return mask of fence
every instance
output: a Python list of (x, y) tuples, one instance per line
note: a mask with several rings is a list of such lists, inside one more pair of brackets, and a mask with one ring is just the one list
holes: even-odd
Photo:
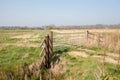
[(51, 31), (48, 35), (47, 33), (47, 37), (46, 35), (45, 37), (41, 43), (40, 45), (40, 49), (41, 47), (42, 49), (40, 53), (41, 58), (42, 57), (40, 64), (41, 69), (43, 67), (50, 68), (51, 67), (50, 63), (51, 65), (51, 57), (53, 54), (53, 34)]
[[(92, 45), (97, 46), (101, 48), (103, 45), (103, 35), (102, 35), (98, 33), (97, 33), (93, 32), (95, 33), (88, 31), (84, 31), (86, 32), (81, 32), (67, 33), (55, 33), (53, 37), (54, 39), (54, 46), (61, 46), (61, 47), (66, 45), (73, 46), (80, 46), (84, 45), (89, 46), (90, 45), (91, 46)], [(99, 64), (95, 63), (97, 64), (97, 70), (94, 70), (93, 73), (96, 80), (101, 80), (101, 76), (102, 76), (104, 72), (102, 71), (104, 71), (104, 67)], [(104, 57), (105, 59), (105, 56)]]
[[(88, 31), (84, 31), (86, 32), (82, 32), (66, 33), (56, 33), (55, 31), (53, 35), (53, 32), (51, 32), (46, 36), (45, 37), (41, 44), (40, 45), (40, 46), (42, 49), (41, 53), (40, 51), (40, 56), (42, 56), (41, 62), (40, 64), (41, 68), (44, 67), (46, 67), (48, 70), (51, 66), (51, 57), (53, 54), (53, 47), (57, 46), (61, 46), (61, 47), (66, 45), (81, 46), (87, 44), (85, 45), (91, 44), (95, 46), (96, 45), (100, 47), (101, 48), (103, 47), (104, 48), (105, 43), (104, 41), (105, 39), (102, 34), (90, 32)], [(94, 71), (94, 75), (96, 79), (97, 80), (101, 80), (101, 76), (103, 76), (105, 71), (104, 72), (105, 64), (104, 66), (105, 60), (105, 53), (104, 51), (103, 58), (103, 63), (101, 67), (101, 64), (97, 65), (97, 70)], [(118, 65), (120, 61), (118, 59)]]
[[(39, 55), (41, 57), (42, 57), (40, 64), (41, 73), (40, 74), (40, 80), (42, 80), (42, 77), (43, 73), (42, 69), (47, 69), (51, 68), (51, 59), (53, 55), (53, 32), (49, 32), (51, 33), (47, 34), (43, 40), (40, 45), (40, 49), (41, 47), (42, 49)], [(51, 74), (49, 71), (48, 74), (49, 72), (48, 76), (48, 80), (52, 79), (51, 78), (50, 74), (51, 76)], [(46, 74), (45, 76), (47, 76)]]
[(86, 32), (81, 32), (67, 33), (55, 33), (53, 37), (54, 39), (54, 46), (67, 45), (76, 45), (77, 46), (86, 45), (84, 44), (88, 45), (86, 43), (91, 43), (91, 41), (93, 45), (93, 41), (95, 45), (97, 43), (98, 46), (101, 46), (103, 41), (103, 39), (102, 35), (101, 35), (98, 33), (92, 33), (88, 31), (84, 31)]
[[(88, 41), (88, 43), (92, 41), (93, 43), (93, 40), (97, 42), (98, 46), (100, 46), (102, 42), (102, 37), (101, 35), (97, 33), (97, 34), (89, 32), (90, 31), (85, 31), (87, 32), (68, 33), (54, 33), (53, 35), (53, 32), (51, 32), (45, 36), (45, 37), (41, 43), (40, 45), (40, 49), (41, 47), (42, 49), (40, 53), (41, 58), (42, 57), (40, 64), (40, 69), (44, 68), (44, 66), (47, 70), (48, 69), (51, 67), (51, 59), (53, 55), (53, 47), (58, 46), (65, 45), (69, 45), (80, 46), (86, 44)], [(96, 80), (97, 79), (101, 78), (100, 77), (100, 75), (99, 73), (101, 73), (99, 70), (98, 72), (96, 71), (97, 73), (95, 73)], [(49, 74), (49, 79), (51, 79), (50, 75), (52, 74)], [(39, 77), (41, 78), (40, 80), (43, 78)], [(97, 74), (98, 74), (99, 74), (98, 76)]]
[[(86, 32), (86, 36), (87, 36), (87, 41), (92, 42), (92, 41), (95, 42), (96, 45), (97, 45), (100, 47), (103, 45), (103, 35), (98, 33), (92, 33), (88, 31)], [(91, 40), (93, 40), (91, 41)], [(96, 43), (97, 43), (97, 44)]]

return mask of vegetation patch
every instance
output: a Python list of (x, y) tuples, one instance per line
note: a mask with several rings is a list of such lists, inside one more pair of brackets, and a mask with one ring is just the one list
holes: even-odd
[(0, 68), (8, 68), (8, 66), (12, 66), (17, 65), (20, 63), (30, 63), (38, 59), (39, 58), (39, 54), (38, 54), (40, 51), (40, 49), (32, 47), (22, 47), (12, 46), (8, 46), (0, 50), (0, 56), (1, 54), (0, 59)]
[(66, 52), (70, 50), (70, 47), (64, 46), (57, 46), (59, 47), (54, 47), (53, 52), (56, 53), (61, 53)]

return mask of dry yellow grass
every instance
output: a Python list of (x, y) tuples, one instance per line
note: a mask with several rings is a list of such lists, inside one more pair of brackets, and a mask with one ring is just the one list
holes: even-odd
[(60, 30), (58, 29), (54, 29), (50, 31), (56, 32), (65, 33), (69, 33), (74, 32), (72, 33), (77, 32), (82, 32), (86, 31), (95, 32), (104, 33), (105, 32), (106, 33), (117, 32), (115, 31), (120, 32), (120, 29), (66, 29), (68, 30), (64, 29)]

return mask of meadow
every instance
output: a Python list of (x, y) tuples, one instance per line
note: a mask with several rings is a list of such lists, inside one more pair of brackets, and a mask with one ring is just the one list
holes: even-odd
[[(54, 80), (61, 80), (61, 76), (62, 77), (65, 77), (62, 80), (120, 80), (120, 71), (119, 73), (120, 65), (120, 29), (73, 29), (69, 30), (70, 29), (66, 30), (51, 30), (58, 33), (72, 33), (79, 32), (90, 31), (92, 33), (97, 34), (101, 34), (102, 36), (102, 42), (100, 46), (98, 46), (98, 42), (95, 40), (89, 39), (88, 37), (88, 41), (86, 42), (81, 46), (68, 46), (68, 51), (63, 53), (60, 58), (61, 61), (60, 62), (56, 68), (55, 73), (59, 72), (62, 74), (55, 76), (58, 78)], [(63, 68), (59, 70), (60, 67), (64, 67)], [(62, 48), (64, 45), (61, 45)], [(60, 49), (63, 50), (61, 47)], [(88, 36), (90, 37), (92, 36)], [(58, 67), (59, 65), (59, 69)], [(63, 73), (62, 71), (63, 69)]]
[[(2, 30), (1, 28), (0, 33), (0, 74), (3, 72), (8, 73), (10, 72), (8, 71), (13, 71), (13, 72), (18, 69), (16, 68), (23, 64), (31, 64), (35, 62), (40, 59), (39, 54), (41, 50), (41, 48), (39, 48), (40, 44), (44, 37), (49, 31), (53, 31), (55, 34), (59, 32), (67, 32), (65, 33), (74, 32), (80, 32), (87, 31), (87, 30), (93, 33), (99, 33), (103, 35), (104, 35), (104, 45), (103, 45), (100, 47), (90, 43), (91, 41), (90, 39), (88, 43), (85, 43), (85, 45), (79, 46), (71, 46), (73, 45), (68, 46), (62, 45), (58, 46), (54, 46), (54, 48), (53, 50), (55, 55), (57, 55), (52, 58), (52, 66), (50, 70), (52, 74), (50, 75), (52, 76), (51, 79), (54, 80), (102, 80), (100, 79), (107, 80), (120, 80), (120, 74), (119, 67), (120, 69), (120, 64), (118, 64), (120, 52), (120, 44), (119, 46), (120, 40), (120, 30), (118, 29), (84, 29), (76, 30), (78, 29), (70, 30), (35, 30), (30, 29), (22, 30), (24, 29), (6, 30)], [(0, 79), (0, 80), (4, 80), (7, 78), (2, 78), (5, 76), (0, 75)], [(33, 80), (37, 80), (40, 78), (35, 78), (35, 77), (31, 79)], [(47, 76), (44, 76), (44, 80), (45, 78)], [(105, 56), (105, 61), (104, 59)]]
[(0, 71), (10, 72), (8, 71), (16, 69), (16, 67), (20, 66), (22, 64), (27, 63), (25, 64), (29, 64), (33, 62), (34, 62), (39, 59), (39, 53), (41, 50), (39, 47), (40, 43), (47, 31), (37, 30), (25, 30), (20, 29), (16, 30), (0, 30), (0, 47), (1, 45), (0, 50)]

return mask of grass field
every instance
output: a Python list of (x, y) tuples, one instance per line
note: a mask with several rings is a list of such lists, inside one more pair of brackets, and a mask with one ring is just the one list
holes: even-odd
[[(104, 39), (104, 43), (101, 48), (93, 44), (92, 45), (88, 45), (92, 42), (95, 42), (92, 40), (90, 40), (89, 43), (84, 43), (85, 45), (78, 47), (69, 46), (68, 51), (69, 52), (63, 52), (63, 55), (62, 53), (60, 60), (62, 60), (58, 63), (56, 67), (52, 69), (56, 76), (55, 80), (103, 80), (120, 80), (120, 72), (118, 72), (115, 70), (119, 68), (116, 67), (118, 63), (118, 59), (120, 52), (119, 53), (120, 49), (120, 30), (118, 29), (82, 29), (78, 30), (76, 29), (72, 30), (72, 29), (70, 30), (52, 30), (52, 31), (60, 33), (67, 33), (82, 32), (87, 31), (87, 30), (93, 33), (97, 33), (102, 34)], [(104, 61), (104, 57), (105, 55), (105, 59)], [(64, 45), (60, 46), (63, 47), (63, 46)], [(61, 49), (63, 50), (64, 49), (60, 48)], [(56, 74), (59, 73), (61, 74)], [(60, 78), (63, 77), (62, 79)]]
[[(104, 67), (102, 66), (103, 64), (101, 60), (103, 59), (99, 58), (99, 57), (99, 55), (103, 55), (103, 54), (102, 50), (94, 47), (89, 47), (91, 48), (85, 47), (62, 47), (64, 48), (59, 47), (59, 51), (57, 52), (62, 52), (61, 56), (60, 57), (60, 62), (58, 63), (56, 63), (55, 67), (52, 69), (51, 69), (53, 72), (55, 76), (54, 76), (53, 80), (101, 80), (101, 79), (106, 80), (119, 80), (120, 78), (120, 73), (115, 71), (116, 69), (116, 64), (109, 62), (111, 61), (105, 62), (105, 66)], [(104, 77), (101, 77), (102, 70), (103, 71), (105, 71), (105, 73)], [(108, 51), (107, 51), (108, 53), (110, 52)], [(96, 57), (94, 56), (98, 56), (98, 57)], [(110, 57), (113, 58), (113, 56)], [(87, 55), (84, 55), (85, 54)], [(62, 76), (62, 79), (61, 78)]]
[(37, 30), (0, 30), (0, 47), (1, 45), (0, 50), (0, 69), (10, 69), (7, 67), (11, 67), (12, 68), (16, 66), (21, 63), (31, 63), (35, 61), (39, 58), (39, 53), (41, 49), (40, 50), (39, 45), (40, 43), (47, 31)]
[[(49, 70), (52, 72), (52, 80), (96, 80), (100, 79), (109, 80), (120, 80), (120, 72), (117, 72), (116, 69), (117, 69), (116, 66), (117, 63), (116, 56), (118, 57), (119, 55), (116, 51), (117, 47), (118, 49), (120, 48), (118, 44), (119, 44), (120, 40), (120, 30), (101, 30), (99, 29), (100, 30), (93, 29), (95, 30), (89, 30), (92, 32), (98, 32), (108, 36), (107, 38), (106, 36), (107, 44), (106, 43), (107, 47), (105, 45), (106, 56), (105, 65), (104, 67), (102, 61), (104, 54), (104, 49), (102, 49), (98, 47), (93, 45), (91, 46), (78, 46), (80, 47), (72, 46), (62, 46), (54, 47), (54, 52), (57, 56), (58, 57), (53, 57), (52, 61), (54, 66)], [(13, 70), (13, 72), (16, 68), (18, 66), (25, 63), (30, 64), (38, 60), (39, 58), (39, 54), (41, 50), (39, 47), (40, 43), (43, 39), (45, 35), (50, 31), (48, 30), (32, 30), (28, 29), (26, 30), (22, 30), (16, 29), (18, 30), (0, 30), (0, 72), (3, 71), (7, 72)], [(71, 30), (56, 30), (52, 30), (52, 31), (57, 32), (71, 32)], [(87, 30), (72, 30), (73, 31), (78, 32), (85, 31)], [(101, 77), (101, 74), (103, 70), (104, 72), (103, 77)], [(32, 80), (36, 80), (39, 78), (35, 78)], [(118, 41), (116, 36), (118, 36), (119, 40)], [(4, 78), (0, 78), (0, 80), (1, 80)], [(117, 31), (117, 35), (116, 32), (116, 31)]]

